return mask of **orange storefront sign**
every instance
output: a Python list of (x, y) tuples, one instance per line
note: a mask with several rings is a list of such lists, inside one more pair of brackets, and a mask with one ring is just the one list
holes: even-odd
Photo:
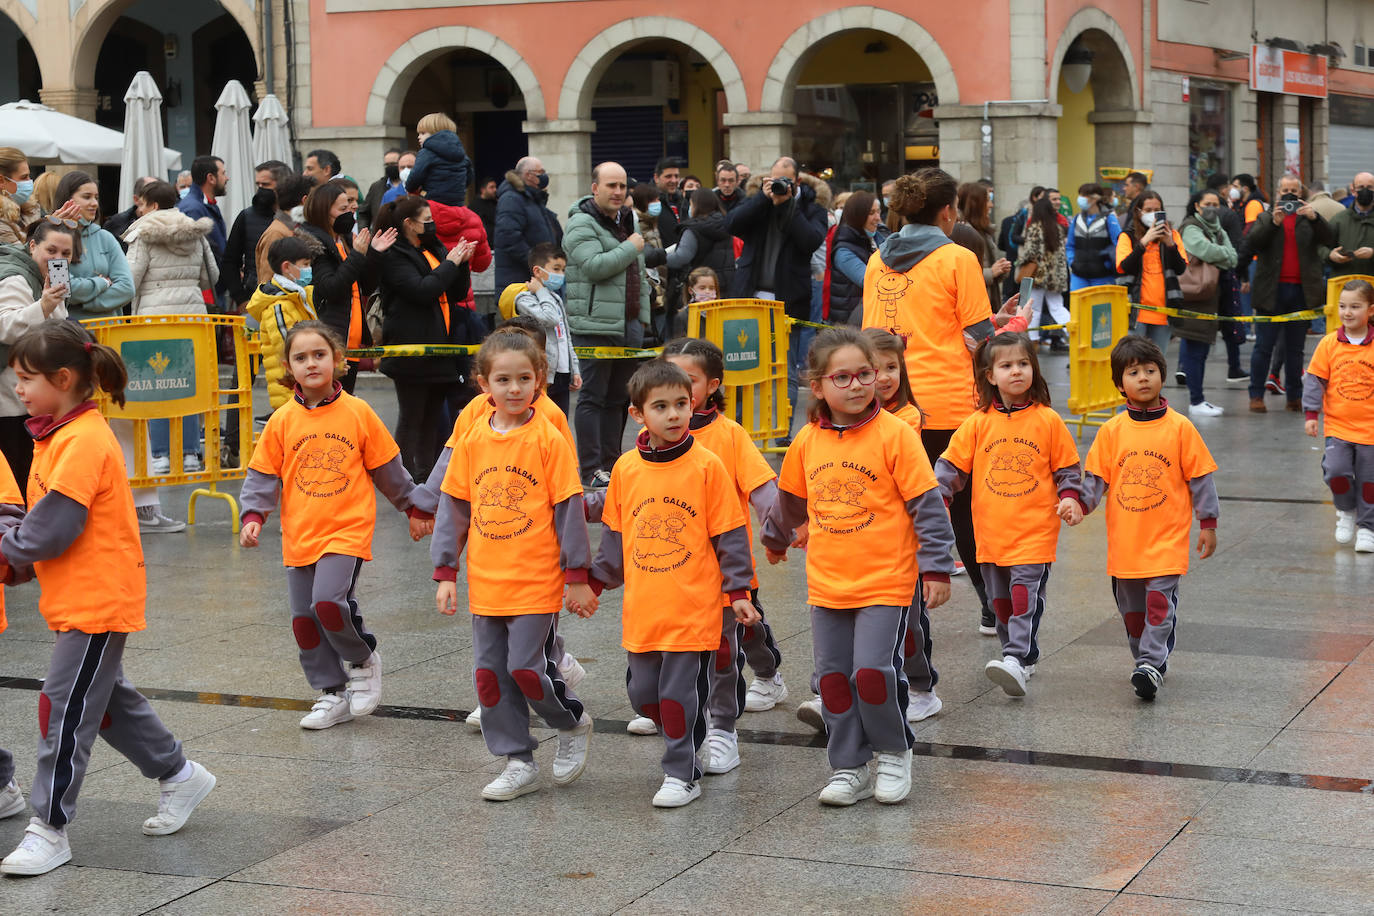
[(1251, 55), (1250, 88), (1259, 91), (1324, 98), (1328, 96), (1328, 62), (1326, 57), (1260, 45), (1253, 45)]

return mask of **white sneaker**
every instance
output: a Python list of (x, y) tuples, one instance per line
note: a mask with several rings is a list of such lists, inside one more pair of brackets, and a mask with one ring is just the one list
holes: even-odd
[(136, 511), (139, 527), (141, 533), (176, 533), (184, 531), (188, 525), (183, 521), (175, 520), (162, 515), (156, 505), (137, 507)]
[(941, 711), (943, 705), (941, 700), (933, 691), (914, 691), (910, 693), (907, 715), (908, 721), (912, 723), (920, 722), (937, 714)]
[(1206, 417), (1215, 417), (1224, 415), (1224, 409), (1207, 401), (1204, 401), (1197, 404), (1191, 404), (1188, 411), (1192, 415)]
[(643, 716), (636, 716), (630, 720), (627, 726), (627, 733), (640, 736), (650, 736), (658, 734), (658, 727), (651, 718)]
[(154, 836), (169, 835), (180, 830), (192, 812), (216, 785), (216, 777), (198, 763), (190, 761), (192, 772), (188, 778), (180, 782), (163, 781), (159, 783), (160, 789), (158, 813), (143, 822), (142, 831), (145, 835)]
[(1355, 536), (1355, 512), (1336, 509), (1336, 516), (1335, 539), (1338, 544), (1350, 544)]
[(508, 762), (502, 773), (484, 787), (481, 794), (484, 799), (492, 801), (508, 801), (540, 789), (537, 763), (529, 763), (513, 758), (508, 758)]
[(1374, 553), (1374, 530), (1365, 528), (1361, 528), (1356, 531), (1354, 550), (1360, 553)]
[(183, 473), (196, 473), (204, 470), (203, 462), (199, 456), (195, 454), (183, 454)]
[(169, 474), (171, 469), (169, 456), (153, 457), (150, 463), (150, 471), (152, 475), (165, 475)]
[(574, 689), (585, 679), (586, 671), (580, 662), (570, 653), (565, 652), (557, 664), (558, 671), (569, 689)]
[(841, 768), (834, 770), (828, 784), (817, 797), (821, 804), (831, 806), (849, 806), (874, 795), (874, 784), (869, 768), (864, 766), (857, 768)]
[(703, 768), (706, 773), (716, 775), (727, 773), (740, 765), (737, 733), (713, 728), (708, 730), (706, 741), (707, 749), (707, 761)]
[(481, 708), (479, 704), (468, 715), (465, 720), (465, 724), (474, 731), (481, 732)]
[(788, 690), (779, 671), (770, 678), (766, 679), (755, 677), (752, 681), (747, 691), (745, 703), (745, 712), (759, 712), (771, 709), (788, 696)]
[(653, 806), (663, 808), (673, 808), (685, 806), (699, 797), (701, 793), (700, 783), (688, 783), (675, 777), (665, 776), (664, 781), (652, 801)]
[(824, 731), (825, 729), (822, 711), (822, 702), (819, 696), (813, 696), (813, 698), (799, 703), (796, 715), (799, 720), (819, 731)]
[(0, 792), (0, 819), (11, 817), (24, 811), (26, 807), (26, 801), (21, 788), (15, 780), (11, 779), (9, 783)]
[(567, 785), (578, 779), (585, 769), (590, 735), (593, 730), (593, 720), (585, 711), (575, 728), (558, 731), (557, 748), (553, 764), (553, 781), (555, 785)]
[(347, 692), (351, 714), (356, 717), (370, 715), (380, 705), (381, 693), (381, 678), (380, 657), (374, 650), (367, 660), (359, 666), (349, 663), (345, 666), (348, 682)]
[(1007, 695), (1015, 697), (1025, 696), (1028, 675), (1018, 659), (1012, 656), (1005, 656), (1001, 659), (995, 659), (988, 662), (985, 666), (985, 673), (988, 678), (1003, 689)]
[(880, 752), (876, 754), (876, 776), (874, 790), (875, 799), (881, 804), (895, 804), (904, 800), (909, 794), (911, 787), (911, 773), (912, 751), (908, 749), (901, 753), (892, 753)]
[(300, 727), (313, 730), (326, 729), (353, 719), (347, 700), (335, 694), (322, 693), (316, 700), (309, 713), (300, 720)]
[(32, 817), (18, 846), (0, 862), (0, 873), (12, 875), (31, 876), (44, 874), (70, 861), (71, 853), (65, 830), (54, 829), (37, 817)]

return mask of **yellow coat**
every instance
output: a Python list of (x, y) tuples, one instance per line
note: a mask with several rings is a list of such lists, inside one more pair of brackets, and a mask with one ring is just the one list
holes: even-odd
[(283, 349), (286, 333), (294, 324), (302, 320), (319, 320), (313, 305), (313, 287), (306, 286), (303, 294), (284, 290), (269, 281), (257, 289), (246, 308), (247, 313), (259, 322), (263, 368), (267, 381), (271, 406), (275, 410), (288, 400), (291, 391), (281, 383), (285, 374), (285, 356)]

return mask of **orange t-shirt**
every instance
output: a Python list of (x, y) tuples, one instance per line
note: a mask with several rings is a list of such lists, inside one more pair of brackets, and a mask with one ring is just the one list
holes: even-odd
[(975, 409), (976, 395), (971, 354), (963, 336), (964, 329), (990, 319), (992, 314), (980, 262), (971, 251), (951, 242), (936, 249), (904, 274), (889, 269), (876, 251), (868, 263), (864, 285), (863, 327), (882, 327), (906, 339), (906, 361), (913, 394), (926, 412), (928, 429), (954, 429)]
[[(1367, 336), (1365, 342), (1359, 345), (1341, 342), (1335, 332), (1324, 336), (1316, 347), (1306, 372), (1327, 382), (1323, 399), (1324, 434), (1357, 444), (1374, 445), (1374, 345)], [(1374, 336), (1374, 327), (1366, 333)]]
[(602, 516), (603, 525), (621, 535), (625, 582), (622, 618), (622, 646), (630, 652), (716, 650), (720, 644), (723, 578), (711, 539), (746, 525), (735, 492), (735, 485), (719, 458), (695, 441), (685, 454), (667, 463), (644, 460), (636, 448), (622, 455), (614, 464)]
[(1072, 437), (1061, 417), (1050, 407), (1038, 404), (1007, 414), (1000, 410), (975, 411), (956, 431), (942, 457), (969, 476), (974, 529), (977, 537), (977, 561), (1006, 567), (1054, 562), (1061, 521), (1056, 514), (1059, 498), (1052, 475), (1059, 469), (1077, 466), (1079, 459)]
[(33, 564), (40, 586), (40, 610), (52, 630), (92, 633), (142, 631), (145, 627), (146, 576), (138, 524), (121, 448), (105, 420), (95, 409), (88, 409), (35, 443), (34, 456), (27, 489), (29, 506), (35, 506), (49, 491), (56, 491), (87, 508), (86, 526), (61, 556)]
[[(0, 504), (16, 505), (23, 509), (24, 501), (7, 459), (0, 458)], [(5, 612), (4, 594), (3, 587), (0, 587), (0, 633), (7, 629), (7, 620)]]
[(332, 401), (309, 410), (294, 397), (272, 414), (254, 451), (249, 468), (281, 478), (281, 522), (284, 565), (295, 567), (312, 565), (326, 554), (338, 554), (371, 560), (371, 546), (376, 517), (376, 502), (370, 473), (399, 455), (399, 448), (372, 408), (365, 402), (343, 391)]
[[(722, 461), (737, 490), (751, 546), (753, 544), (749, 497), (754, 490), (774, 479), (776, 475), (741, 425), (717, 412), (716, 419), (705, 426), (692, 430), (692, 434), (699, 445), (705, 446)], [(751, 588), (758, 588), (757, 575), (751, 581)]]
[[(445, 443), (445, 447), (452, 449), (467, 436), (480, 420), (484, 421), (495, 413), (495, 407), (488, 395), (482, 394), (470, 400), (456, 418), (451, 435)], [(553, 424), (576, 454), (576, 446), (566, 417), (554, 402), (543, 393), (530, 403), (537, 414)]]
[(526, 424), (502, 434), (485, 422), (476, 425), (465, 439), (465, 448), (455, 449), (441, 488), (444, 493), (471, 504), (471, 513), (467, 544), (468, 601), (471, 613), (484, 616), (558, 613), (562, 604), (564, 577), (560, 562), (560, 544), (554, 524), (554, 506), (582, 492), (575, 454), (554, 426), (537, 413)]
[(1108, 542), (1108, 575), (1119, 578), (1146, 578), (1187, 573), (1189, 562), (1189, 544), (1193, 512), (1189, 481), (1218, 470), (1200, 434), (1188, 419), (1171, 409), (1157, 420), (1133, 420), (1128, 413), (1117, 414), (1099, 430), (1084, 462), (1086, 471), (1103, 479), (1109, 487), (1105, 495)]
[(813, 422), (803, 428), (785, 454), (779, 481), (780, 489), (807, 500), (809, 538), (806, 561), (809, 604), (832, 609), (854, 609), (876, 605), (909, 606), (916, 591), (918, 575), (917, 553), (919, 543), (905, 503), (938, 486), (920, 439), (907, 423), (882, 410), (873, 419), (840, 435)]
[(920, 410), (913, 404), (909, 403), (893, 411), (889, 411), (895, 417), (904, 421), (915, 431), (919, 434), (922, 430), (923, 426), (923, 421)]
[[(1146, 305), (1163, 307), (1168, 305), (1162, 261), (1158, 243), (1145, 247), (1141, 260), (1139, 283), (1139, 302)], [(1118, 238), (1116, 263), (1119, 271), (1121, 265), (1134, 249), (1134, 240), (1130, 232), (1122, 232)], [(1164, 314), (1148, 310), (1138, 310), (1136, 319), (1142, 324), (1167, 325), (1169, 319)], [(1186, 262), (1187, 254), (1180, 234), (1175, 230), (1171, 230), (1180, 255)]]

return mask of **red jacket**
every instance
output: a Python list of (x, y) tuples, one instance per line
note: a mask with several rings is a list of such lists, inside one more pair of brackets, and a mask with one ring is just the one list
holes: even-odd
[[(476, 241), (477, 245), (468, 261), (472, 273), (484, 271), (491, 265), (493, 257), (484, 226), (479, 216), (469, 208), (451, 206), (430, 200), (429, 205), (435, 224), (439, 241), (450, 250), (461, 241)], [(462, 304), (471, 310), (474, 306), (473, 294), (470, 287), (466, 300)]]

